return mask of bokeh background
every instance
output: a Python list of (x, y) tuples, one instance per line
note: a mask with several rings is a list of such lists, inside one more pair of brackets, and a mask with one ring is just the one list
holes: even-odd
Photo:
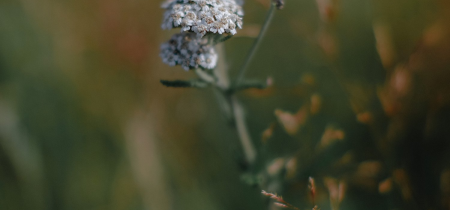
[[(322, 209), (395, 209), (450, 209), (450, 161), (449, 157), (450, 93), (450, 2), (443, 0), (286, 0), (285, 9), (276, 12), (274, 19), (248, 71), (247, 77), (263, 80), (270, 76), (275, 84), (266, 90), (246, 90), (237, 95), (246, 112), (246, 119), (252, 140), (258, 152), (257, 162), (250, 166), (242, 162), (243, 154), (235, 129), (227, 123), (211, 89), (175, 89), (162, 86), (159, 80), (192, 79), (196, 74), (163, 64), (159, 56), (159, 45), (179, 30), (161, 31), (162, 11), (159, 0), (0, 0), (0, 209), (67, 210), (81, 209), (180, 210), (270, 209), (277, 208), (261, 195), (261, 189), (285, 195), (286, 200), (302, 209), (311, 209), (315, 203)], [(237, 36), (222, 44), (222, 59), (232, 79), (258, 32), (270, 4), (269, 0), (245, 0), (244, 27)], [(314, 204), (308, 196), (307, 185), (309, 175), (315, 177), (318, 191)]]

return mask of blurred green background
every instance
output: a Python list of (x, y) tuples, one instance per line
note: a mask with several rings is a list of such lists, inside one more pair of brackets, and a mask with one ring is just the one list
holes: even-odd
[[(258, 163), (244, 174), (240, 165), (243, 156), (237, 134), (222, 115), (212, 90), (166, 88), (159, 83), (160, 79), (186, 79), (196, 77), (193, 73), (163, 64), (159, 56), (159, 45), (179, 30), (163, 31), (160, 27), (163, 11), (158, 0), (39, 0), (0, 0), (0, 209), (84, 209), (212, 210), (239, 209), (268, 209), (268, 203), (260, 194), (261, 188), (285, 195), (287, 199), (303, 209), (312, 209), (305, 195), (307, 177), (333, 177), (346, 183), (348, 195), (342, 205), (347, 209), (405, 209), (411, 205), (423, 209), (449, 209), (450, 189), (449, 179), (448, 138), (450, 89), (450, 2), (443, 0), (286, 0), (285, 9), (276, 12), (274, 20), (248, 71), (247, 77), (264, 80), (271, 76), (275, 85), (267, 90), (247, 90), (238, 95), (245, 109), (249, 131), (258, 151)], [(246, 0), (245, 5), (244, 29), (223, 45), (225, 52), (221, 58), (234, 77), (259, 29), (269, 5), (269, 0)], [(270, 168), (272, 161), (281, 158), (299, 157), (297, 175), (286, 178), (285, 174), (274, 176)], [(314, 146), (323, 139), (330, 126), (346, 135), (333, 139), (345, 139), (316, 158)], [(302, 127), (300, 134), (287, 128), (293, 113), (306, 106), (312, 110), (307, 122), (294, 117), (294, 128)], [(331, 188), (323, 179), (322, 209), (337, 209), (329, 204)], [(386, 196), (380, 183), (393, 178), (397, 194)], [(353, 158), (350, 165), (336, 169), (335, 162), (350, 151)], [(357, 172), (361, 162), (377, 163), (362, 171), (374, 171), (375, 175)], [(259, 187), (246, 185), (245, 174), (256, 179)], [(266, 139), (263, 132), (274, 123), (278, 125)], [(320, 103), (320, 115), (311, 109)], [(305, 159), (313, 162), (300, 163)]]

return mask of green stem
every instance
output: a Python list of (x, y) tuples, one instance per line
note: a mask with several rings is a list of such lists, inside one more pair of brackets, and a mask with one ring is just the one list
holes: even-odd
[(212, 75), (208, 73), (209, 70), (196, 69), (194, 70), (197, 75), (198, 75), (200, 79), (208, 83), (212, 83), (211, 84), (215, 83), (217, 79)]
[(219, 62), (214, 72), (215, 77), (218, 79), (214, 86), (216, 87), (214, 90), (217, 97), (218, 102), (225, 114), (229, 123), (234, 126), (238, 135), (243, 151), (246, 163), (253, 164), (256, 158), (257, 154), (255, 147), (251, 139), (246, 123), (244, 111), (237, 98), (232, 96), (232, 93), (229, 93), (230, 86), (228, 73), (228, 69), (224, 58), (225, 54), (223, 45), (219, 44), (218, 49), (219, 54), (222, 59)]
[(265, 21), (257, 38), (253, 44), (252, 48), (251, 48), (249, 53), (246, 58), (238, 73), (238, 75), (231, 88), (233, 89), (238, 86), (244, 77), (246, 71), (258, 48), (270, 24), (274, 14), (275, 8), (276, 7), (274, 3), (272, 3), (270, 8), (267, 14)]

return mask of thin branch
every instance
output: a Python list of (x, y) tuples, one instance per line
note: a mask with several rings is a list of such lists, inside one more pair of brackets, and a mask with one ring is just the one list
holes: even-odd
[(260, 32), (248, 54), (244, 63), (241, 67), (238, 73), (238, 75), (232, 87), (232, 88), (237, 87), (245, 75), (245, 73), (259, 46), (269, 26), (272, 21), (274, 13), (276, 6), (274, 3), (272, 3), (262, 27)]

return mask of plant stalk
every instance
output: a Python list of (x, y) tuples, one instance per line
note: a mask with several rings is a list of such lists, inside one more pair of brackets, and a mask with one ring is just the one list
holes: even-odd
[[(225, 62), (219, 62), (215, 72), (214, 72), (217, 79), (217, 84), (215, 92), (218, 101), (227, 117), (227, 119), (235, 127), (241, 144), (245, 159), (248, 164), (252, 164), (256, 160), (257, 153), (248, 130), (246, 123), (244, 111), (237, 98), (228, 92), (226, 91), (230, 85), (227, 66)], [(224, 49), (222, 45), (218, 45), (218, 50), (222, 57), (224, 56)]]

